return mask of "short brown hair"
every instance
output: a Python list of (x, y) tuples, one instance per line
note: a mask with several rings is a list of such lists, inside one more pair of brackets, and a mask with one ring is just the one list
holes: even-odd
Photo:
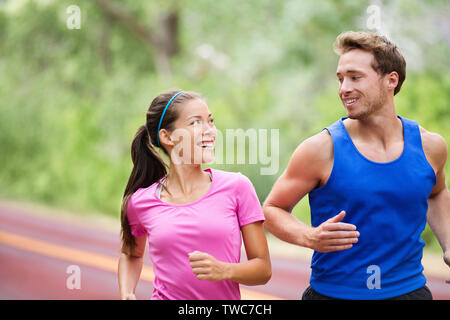
[(334, 46), (334, 50), (337, 54), (341, 55), (353, 49), (359, 49), (371, 52), (374, 56), (374, 60), (372, 63), (372, 68), (379, 74), (384, 75), (394, 71), (398, 73), (399, 77), (398, 83), (394, 91), (394, 95), (398, 93), (406, 77), (406, 62), (403, 56), (398, 49), (399, 48), (385, 37), (373, 32), (359, 32), (349, 31), (340, 34), (336, 39)]

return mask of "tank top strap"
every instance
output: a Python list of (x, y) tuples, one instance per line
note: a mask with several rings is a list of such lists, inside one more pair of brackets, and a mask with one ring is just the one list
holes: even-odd
[(405, 118), (398, 116), (402, 121), (404, 130), (404, 136), (405, 150), (413, 149), (415, 151), (419, 151), (423, 152), (422, 147), (422, 142), (419, 125), (416, 121)]
[(344, 130), (343, 124), (342, 120), (346, 118), (343, 118), (335, 122), (331, 125), (324, 128), (324, 130), (326, 129), (330, 134), (333, 140), (333, 142), (337, 142), (340, 140), (346, 140), (346, 134)]
[(327, 127), (323, 129), (326, 130), (330, 133), (333, 143), (334, 163), (334, 167), (338, 167), (341, 161), (345, 161), (348, 156), (353, 154), (352, 145), (344, 126), (343, 121), (346, 118), (342, 118)]

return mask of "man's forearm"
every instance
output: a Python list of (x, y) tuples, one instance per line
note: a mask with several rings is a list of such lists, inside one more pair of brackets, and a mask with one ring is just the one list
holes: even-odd
[(264, 223), (264, 228), (280, 239), (286, 242), (304, 247), (311, 248), (310, 235), (312, 228), (299, 220), (289, 212), (277, 207), (266, 205), (264, 205), (263, 209), (266, 220)]
[(433, 197), (428, 200), (429, 207), (427, 214), (427, 219), (430, 226), (432, 230), (439, 242), (444, 252), (444, 253), (450, 251), (450, 191), (446, 188)]

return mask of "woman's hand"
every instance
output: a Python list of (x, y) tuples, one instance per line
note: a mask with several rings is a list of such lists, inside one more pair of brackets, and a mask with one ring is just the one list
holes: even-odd
[(136, 297), (134, 293), (128, 293), (124, 295), (121, 299), (122, 300), (136, 300)]
[(207, 253), (195, 251), (188, 254), (191, 268), (193, 272), (199, 280), (207, 280), (216, 282), (223, 280), (230, 279), (230, 264), (219, 261), (212, 256)]
[[(444, 254), (444, 260), (446, 264), (450, 267), (450, 251), (446, 251)], [(450, 277), (448, 280), (447, 278), (445, 282), (448, 284), (450, 284)]]

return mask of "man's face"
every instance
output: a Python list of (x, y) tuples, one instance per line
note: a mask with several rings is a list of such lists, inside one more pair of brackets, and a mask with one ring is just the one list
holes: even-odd
[(352, 119), (364, 119), (378, 110), (385, 104), (388, 94), (383, 82), (383, 77), (378, 74), (371, 65), (374, 58), (373, 53), (358, 49), (353, 49), (341, 55), (339, 61), (336, 75), (339, 81), (339, 95), (347, 111), (348, 117)]

